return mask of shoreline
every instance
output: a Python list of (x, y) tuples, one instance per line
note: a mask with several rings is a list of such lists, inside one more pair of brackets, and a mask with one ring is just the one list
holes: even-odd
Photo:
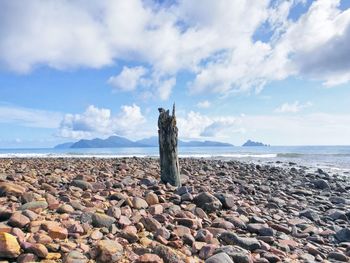
[[(251, 163), (234, 160), (220, 160), (200, 158), (179, 158), (183, 184), (179, 189), (159, 183), (159, 167), (157, 158), (141, 158), (0, 158), (0, 236), (0, 251), (10, 250), (4, 259), (32, 257), (33, 261), (54, 262), (70, 262), (77, 257), (81, 263), (92, 262), (196, 262), (203, 262), (212, 257), (228, 257), (235, 262), (313, 262), (325, 260), (349, 261), (350, 252), (350, 178), (345, 175), (330, 174), (316, 167), (308, 169), (295, 164)], [(13, 246), (9, 247), (2, 239), (10, 240)]]

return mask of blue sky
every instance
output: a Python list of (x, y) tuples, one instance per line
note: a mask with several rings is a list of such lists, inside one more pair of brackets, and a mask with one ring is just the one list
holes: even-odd
[(5, 1), (0, 2), (0, 148), (51, 147), (58, 143), (86, 138), (105, 137), (115, 134), (135, 139), (157, 135), (156, 124), (159, 106), (169, 108), (176, 102), (180, 138), (185, 139), (218, 140), (240, 145), (249, 138), (274, 145), (350, 145), (350, 62), (350, 2), (345, 0), (238, 1), (234, 0), (176, 1), (131, 0), (127, 1), (66, 1)]

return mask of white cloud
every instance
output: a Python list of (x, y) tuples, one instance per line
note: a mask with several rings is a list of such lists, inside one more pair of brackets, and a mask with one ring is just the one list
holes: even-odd
[(274, 110), (276, 111), (274, 112), (283, 113), (295, 113), (299, 112), (304, 109), (312, 106), (312, 104), (311, 102), (307, 102), (304, 104), (299, 103), (299, 101), (295, 101), (294, 103), (285, 103), (280, 106)]
[(123, 136), (130, 136), (134, 138), (144, 134), (145, 130), (137, 131), (145, 121), (145, 119), (141, 112), (140, 107), (135, 104), (129, 106), (125, 105), (121, 107), (121, 112), (114, 117), (109, 109), (99, 108), (92, 105), (89, 106), (83, 114), (66, 114), (60, 125), (60, 128), (58, 132), (58, 136), (77, 139), (86, 138), (91, 138), (101, 136), (109, 136), (115, 134)]
[[(290, 12), (296, 4), (304, 0), (276, 1), (265, 0), (257, 1), (225, 0), (177, 1), (171, 4), (160, 4), (156, 1), (129, 0), (125, 1), (51, 1), (39, 1), (2, 0), (0, 8), (0, 65), (5, 68), (22, 73), (29, 72), (35, 68), (44, 65), (61, 70), (84, 67), (99, 68), (123, 61), (141, 64), (149, 70), (147, 75), (143, 67), (125, 68), (120, 75), (110, 78), (110, 83), (125, 91), (135, 90), (142, 76), (148, 78), (154, 85), (144, 85), (151, 88), (151, 93), (157, 94), (163, 99), (168, 98), (173, 87), (172, 83), (179, 72), (186, 71), (194, 75), (194, 80), (188, 84), (192, 92), (210, 92), (222, 94), (252, 90), (259, 91), (270, 81), (283, 79), (290, 76), (299, 75), (323, 81), (329, 86), (350, 81), (348, 58), (348, 48), (350, 16), (350, 10), (343, 11), (339, 9), (340, 0), (323, 0), (313, 1), (309, 10), (295, 21), (289, 19)], [(257, 30), (266, 22), (272, 31), (272, 39), (257, 42), (254, 37)], [(162, 80), (156, 88), (157, 80)]]
[(227, 139), (231, 137), (235, 133), (238, 131), (237, 129), (239, 122), (238, 118), (232, 117), (210, 117), (202, 114), (198, 112), (190, 111), (187, 115), (183, 116), (177, 117), (177, 121), (179, 129), (179, 135), (181, 138), (190, 139), (210, 138)]
[(159, 83), (159, 85), (158, 90), (160, 99), (162, 100), (166, 100), (168, 99), (170, 95), (172, 90), (176, 83), (176, 79), (175, 78), (171, 78), (166, 80)]
[(113, 126), (113, 129), (121, 134), (125, 134), (133, 132), (143, 124), (145, 123), (145, 117), (142, 115), (140, 107), (135, 104), (134, 104), (130, 106), (125, 105), (121, 107), (121, 113), (116, 117), (115, 122)]
[(37, 128), (58, 128), (60, 122), (62, 118), (62, 114), (58, 112), (47, 111), (29, 108), (21, 107), (10, 105), (0, 105), (0, 123), (11, 123), (23, 126)]
[(136, 89), (138, 85), (142, 82), (142, 76), (146, 75), (147, 70), (145, 68), (140, 66), (131, 68), (124, 66), (122, 70), (117, 76), (113, 76), (109, 78), (108, 83), (110, 84), (117, 89), (121, 90), (122, 91), (132, 91)]
[(240, 145), (248, 139), (252, 139), (273, 145), (350, 145), (349, 135), (350, 131), (350, 115), (344, 114), (329, 114), (320, 112), (300, 115), (246, 115), (210, 116), (204, 115), (197, 112), (190, 112), (184, 116), (178, 117), (179, 137), (186, 139), (205, 139), (209, 137), (212, 139), (231, 142), (235, 145)]
[(198, 102), (196, 106), (199, 108), (208, 108), (212, 105), (211, 104), (208, 100), (206, 100)]

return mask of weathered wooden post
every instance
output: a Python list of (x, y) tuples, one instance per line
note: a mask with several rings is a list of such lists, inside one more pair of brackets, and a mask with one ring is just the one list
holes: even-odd
[(178, 142), (178, 129), (176, 125), (175, 105), (174, 103), (173, 108), (172, 116), (169, 115), (169, 110), (166, 111), (162, 108), (158, 108), (159, 112), (158, 126), (159, 142), (160, 163), (161, 175), (161, 181), (165, 183), (169, 183), (174, 186), (181, 186), (179, 167), (178, 154), (177, 146)]

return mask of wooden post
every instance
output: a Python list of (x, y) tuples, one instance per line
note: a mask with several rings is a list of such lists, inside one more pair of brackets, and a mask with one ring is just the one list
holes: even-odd
[(166, 111), (162, 108), (158, 108), (159, 114), (158, 124), (159, 144), (160, 161), (161, 177), (161, 181), (165, 183), (169, 183), (174, 186), (181, 186), (179, 167), (177, 146), (178, 142), (178, 129), (176, 125), (175, 106), (174, 103), (173, 108), (172, 116), (169, 115), (169, 110)]

